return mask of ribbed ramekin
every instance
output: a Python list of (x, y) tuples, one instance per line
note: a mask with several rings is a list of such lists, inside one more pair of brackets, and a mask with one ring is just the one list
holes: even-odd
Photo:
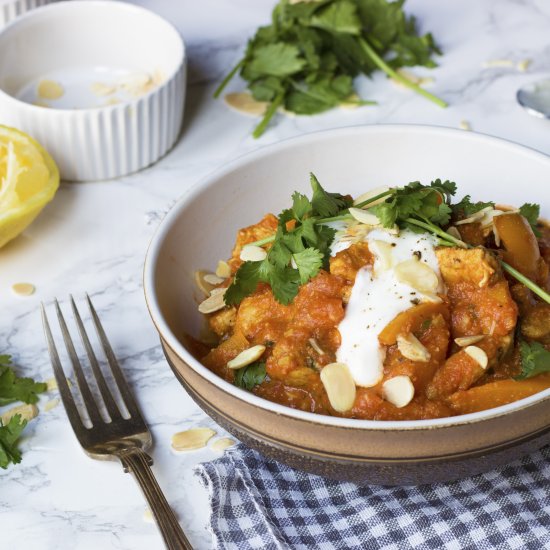
[(10, 22), (17, 17), (35, 8), (51, 3), (56, 0), (0, 0), (0, 28)]
[[(42, 143), (58, 164), (62, 179), (72, 181), (85, 181), (115, 178), (137, 171), (155, 162), (173, 146), (181, 129), (185, 96), (186, 60), (184, 44), (177, 30), (168, 22), (146, 9), (119, 2), (93, 0), (89, 1), (73, 0), (69, 2), (59, 2), (32, 11), (16, 19), (0, 32), (0, 122), (24, 131)], [(119, 103), (90, 108), (45, 108), (19, 98), (41, 78), (77, 67), (76, 71), (112, 67), (149, 74), (156, 72), (163, 75), (159, 83), (138, 97), (127, 98)]]

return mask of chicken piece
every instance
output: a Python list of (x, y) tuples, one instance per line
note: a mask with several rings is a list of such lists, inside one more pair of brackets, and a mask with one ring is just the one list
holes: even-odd
[(330, 274), (341, 277), (347, 281), (353, 283), (357, 273), (362, 267), (373, 264), (374, 258), (368, 247), (366, 241), (353, 244), (346, 249), (339, 252), (334, 256), (330, 258)]
[(267, 214), (261, 221), (256, 224), (243, 228), (238, 231), (235, 245), (232, 252), (232, 256), (228, 263), (230, 265), (232, 273), (234, 273), (242, 263), (240, 256), (241, 251), (244, 245), (249, 244), (273, 235), (276, 231), (278, 223), (277, 218), (272, 214)]
[(545, 344), (550, 344), (550, 305), (535, 299), (534, 294), (522, 284), (514, 284), (511, 289), (514, 298), (519, 307), (520, 315), (520, 329), (523, 336), (531, 340), (535, 340)]
[(447, 285), (454, 285), (458, 283), (471, 283), (481, 288), (485, 287), (503, 278), (497, 260), (487, 251), (481, 248), (468, 249), (441, 247), (436, 252), (442, 277)]
[(237, 311), (235, 307), (227, 307), (209, 315), (208, 321), (210, 329), (217, 335), (220, 337), (224, 337), (231, 332), (235, 323), (237, 315)]

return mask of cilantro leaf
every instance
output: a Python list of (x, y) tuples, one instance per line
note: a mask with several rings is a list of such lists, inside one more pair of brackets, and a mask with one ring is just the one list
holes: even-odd
[(292, 195), (293, 203), (292, 212), (295, 219), (300, 220), (307, 214), (311, 212), (312, 208), (312, 204), (306, 196), (297, 192)]
[(531, 203), (526, 203), (521, 206), (519, 210), (521, 215), (525, 217), (529, 223), (535, 235), (538, 237), (541, 235), (539, 230), (537, 226), (540, 215), (540, 205)]
[(358, 16), (356, 6), (353, 2), (346, 0), (341, 1), (329, 4), (318, 11), (312, 16), (310, 24), (312, 26), (321, 28), (330, 32), (357, 35), (361, 33), (361, 22)]
[(453, 205), (452, 206), (453, 213), (456, 215), (462, 215), (466, 218), (485, 208), (490, 207), (495, 208), (495, 202), (478, 202), (472, 203), (470, 195), (465, 195), (461, 201)]
[(14, 371), (11, 367), (11, 358), (7, 355), (0, 355), (0, 406), (8, 404), (17, 401), (21, 401), (32, 404), (38, 401), (38, 393), (44, 392), (47, 387), (45, 383), (39, 383), (30, 378), (17, 377)]
[(280, 42), (263, 46), (255, 50), (252, 59), (246, 67), (246, 75), (253, 80), (263, 76), (271, 76), (280, 77), (289, 76), (298, 72), (304, 67), (305, 60), (300, 57), (300, 52), (297, 46)]
[(535, 376), (546, 372), (550, 372), (550, 352), (545, 349), (543, 345), (538, 342), (534, 342), (528, 343), (524, 341), (520, 341), (520, 347), (521, 365), (522, 369), (520, 375), (516, 376), (514, 379), (521, 380)]
[(258, 361), (239, 369), (235, 372), (234, 385), (240, 388), (250, 391), (257, 385), (262, 383), (266, 377), (266, 364), (262, 361)]
[(21, 462), (21, 453), (16, 444), (16, 443), (28, 421), (24, 420), (21, 420), (21, 415), (15, 414), (5, 426), (4, 426), (0, 420), (0, 468), (6, 469), (10, 462), (15, 464)]
[(255, 291), (257, 286), (260, 281), (260, 272), (263, 261), (247, 261), (241, 265), (235, 274), (234, 279), (224, 295), (224, 300), (227, 305), (234, 305), (240, 303), (242, 299), (251, 294)]
[(300, 283), (304, 284), (313, 276), (317, 274), (323, 263), (323, 254), (318, 250), (314, 248), (307, 248), (301, 252), (293, 254), (293, 258), (296, 264), (300, 277)]
[(329, 217), (337, 215), (339, 211), (348, 207), (352, 204), (351, 200), (338, 193), (329, 193), (324, 190), (314, 174), (310, 173), (310, 182), (313, 192), (312, 200), (311, 200), (315, 214), (324, 217)]
[(437, 178), (428, 186), (424, 185), (417, 181), (400, 188), (393, 188), (391, 193), (384, 202), (368, 209), (378, 217), (384, 227), (391, 227), (396, 224), (402, 228), (412, 228), (409, 219), (413, 218), (439, 226), (444, 226), (449, 223), (452, 210), (448, 202), (450, 198), (456, 191), (456, 184), (447, 180), (443, 182)]

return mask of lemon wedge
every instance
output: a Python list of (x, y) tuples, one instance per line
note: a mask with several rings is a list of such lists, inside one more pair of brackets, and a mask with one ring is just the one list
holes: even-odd
[(0, 125), (0, 248), (21, 233), (35, 218), (43, 208), (53, 197), (59, 185), (59, 171), (54, 161), (44, 148), (31, 137), (16, 129)]

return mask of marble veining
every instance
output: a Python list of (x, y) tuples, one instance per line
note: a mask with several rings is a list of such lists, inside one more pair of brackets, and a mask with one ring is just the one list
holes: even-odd
[[(81, 301), (85, 290), (91, 294), (118, 357), (153, 432), (155, 473), (196, 549), (209, 549), (212, 543), (206, 526), (209, 511), (206, 494), (192, 474), (193, 464), (220, 456), (210, 449), (176, 454), (169, 449), (172, 433), (195, 426), (210, 426), (221, 436), (227, 435), (190, 400), (171, 372), (163, 356), (156, 333), (148, 315), (142, 291), (142, 269), (147, 245), (161, 219), (179, 197), (191, 190), (207, 174), (232, 159), (254, 149), (302, 133), (343, 126), (386, 123), (417, 123), (456, 127), (465, 119), (473, 130), (506, 138), (550, 154), (550, 122), (530, 117), (514, 101), (519, 86), (550, 75), (550, 47), (548, 43), (550, 5), (542, 0), (468, 0), (443, 3), (437, 0), (408, 0), (407, 9), (417, 15), (422, 30), (431, 30), (444, 52), (435, 70), (411, 69), (417, 74), (435, 78), (429, 89), (451, 103), (443, 110), (376, 74), (372, 80), (358, 79), (358, 90), (363, 97), (378, 101), (380, 105), (347, 111), (337, 110), (311, 118), (278, 116), (275, 124), (257, 141), (250, 134), (257, 121), (236, 114), (211, 97), (218, 82), (240, 58), (246, 39), (256, 27), (269, 21), (272, 0), (179, 0), (141, 0), (137, 2), (172, 21), (185, 38), (189, 60), (188, 94), (182, 136), (172, 151), (157, 164), (138, 173), (112, 181), (62, 185), (54, 201), (21, 237), (0, 250), (0, 351), (12, 354), (20, 372), (44, 380), (53, 377), (43, 338), (38, 306), (41, 300), (49, 304), (56, 295), (65, 307), (69, 292)], [(33, 550), (159, 549), (163, 546), (154, 524), (143, 520), (146, 504), (133, 480), (116, 463), (91, 461), (80, 450), (61, 405), (44, 412), (46, 402), (57, 397), (55, 390), (40, 398), (40, 415), (27, 427), (22, 443), (23, 463), (0, 472), (0, 522), (1, 548)], [(484, 66), (493, 59), (532, 60), (524, 73), (514, 67)], [(16, 281), (36, 284), (36, 294), (25, 298), (14, 296), (9, 289)], [(243, 82), (235, 78), (227, 91), (242, 90)]]

